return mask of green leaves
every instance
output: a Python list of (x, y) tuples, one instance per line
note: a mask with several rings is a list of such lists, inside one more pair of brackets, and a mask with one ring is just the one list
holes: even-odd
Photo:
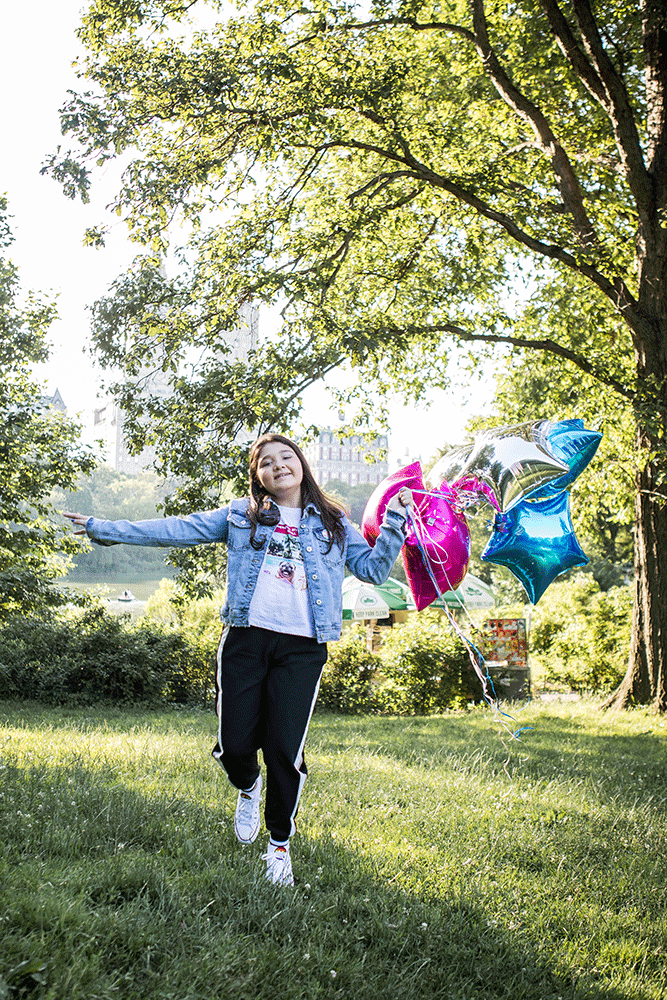
[[(84, 145), (82, 160), (135, 148), (117, 203), (137, 240), (161, 254), (177, 234), (174, 224), (179, 218), (189, 224), (190, 289), (195, 300), (213, 279), (230, 306), (239, 283), (253, 296), (297, 304), (300, 321), (314, 325), (325, 300), (337, 317), (360, 311), (377, 331), (380, 313), (394, 329), (442, 329), (446, 325), (495, 333), (498, 311), (484, 309), (511, 278), (504, 266), (509, 240), (581, 274), (610, 295), (615, 282), (628, 280), (635, 212), (607, 111), (593, 100), (533, 5), (515, 7), (512, 15), (490, 3), (482, 20), (499, 72), (480, 62), (468, 15), (452, 4), (435, 19), (425, 5), (378, 6), (371, 21), (354, 8), (327, 3), (298, 8), (266, 2), (197, 34), (184, 34), (186, 5), (96, 3), (85, 21), (93, 54), (83, 71), (100, 91), (72, 98), (62, 123)], [(628, 65), (640, 58), (632, 26), (618, 26), (614, 52), (618, 73), (634, 81)], [(596, 242), (582, 245), (577, 213), (596, 229)], [(67, 156), (51, 169), (75, 182)], [(549, 129), (557, 129), (559, 154), (547, 151)], [(577, 173), (570, 190), (562, 187), (570, 169)], [(617, 14), (612, 5), (606, 14), (613, 32)]]
[[(41, 390), (31, 377), (31, 365), (48, 357), (46, 337), (56, 306), (31, 295), (25, 305), (19, 305), (17, 272), (11, 262), (0, 257), (0, 499), (0, 618), (17, 610), (39, 609), (62, 600), (50, 585), (66, 570), (66, 554), (73, 549), (73, 540), (52, 519), (50, 493), (55, 486), (72, 486), (79, 472), (90, 471), (94, 464), (92, 452), (79, 443), (79, 427), (56, 411), (49, 409), (41, 397)], [(6, 207), (2, 202), (0, 212), (6, 244), (9, 240), (4, 211)]]

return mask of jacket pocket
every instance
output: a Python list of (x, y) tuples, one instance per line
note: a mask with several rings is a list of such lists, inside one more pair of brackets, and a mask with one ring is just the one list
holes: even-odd
[(249, 546), (251, 524), (249, 519), (245, 515), (235, 512), (229, 512), (228, 519), (229, 528), (228, 533), (228, 548), (233, 549), (241, 549)]
[(333, 566), (341, 562), (343, 557), (338, 544), (334, 540), (333, 545), (330, 533), (323, 527), (318, 527), (313, 529), (313, 536), (318, 554), (327, 566)]

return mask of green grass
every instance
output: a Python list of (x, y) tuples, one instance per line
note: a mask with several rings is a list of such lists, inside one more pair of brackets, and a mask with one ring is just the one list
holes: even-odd
[(529, 705), (520, 715), (521, 724), (536, 727), (519, 742), (503, 743), (489, 710), (423, 719), (314, 717), (308, 744), (309, 771), (293, 853), (298, 884), (294, 890), (269, 887), (263, 878), (264, 837), (246, 849), (236, 843), (230, 825), (236, 796), (209, 756), (215, 723), (210, 715), (187, 711), (49, 710), (36, 705), (0, 704), (0, 996), (85, 1000), (330, 998), (395, 1000), (550, 1000), (664, 998), (667, 943), (667, 721), (646, 713), (602, 714), (586, 703)]

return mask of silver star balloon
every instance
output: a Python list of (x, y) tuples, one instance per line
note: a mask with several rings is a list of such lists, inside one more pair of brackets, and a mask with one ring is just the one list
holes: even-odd
[(506, 512), (525, 497), (568, 472), (569, 467), (553, 455), (549, 446), (548, 434), (552, 426), (550, 421), (542, 420), (512, 427), (494, 428), (481, 434), (477, 437), (467, 458), (462, 462), (463, 452), (454, 452), (440, 460), (431, 472), (431, 476), (440, 475), (454, 488), (477, 489), (481, 499), (485, 497), (501, 512)]

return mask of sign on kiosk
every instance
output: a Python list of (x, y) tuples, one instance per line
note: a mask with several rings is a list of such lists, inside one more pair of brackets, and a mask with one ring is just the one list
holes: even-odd
[(508, 667), (527, 668), (528, 664), (528, 650), (526, 626), (526, 619), (489, 619), (484, 622), (485, 648), (487, 661), (499, 663), (506, 663)]
[(494, 685), (498, 686), (498, 695), (508, 698), (527, 697), (530, 693), (530, 680), (528, 664), (528, 645), (526, 623), (525, 619), (489, 619), (484, 622), (484, 654)]

